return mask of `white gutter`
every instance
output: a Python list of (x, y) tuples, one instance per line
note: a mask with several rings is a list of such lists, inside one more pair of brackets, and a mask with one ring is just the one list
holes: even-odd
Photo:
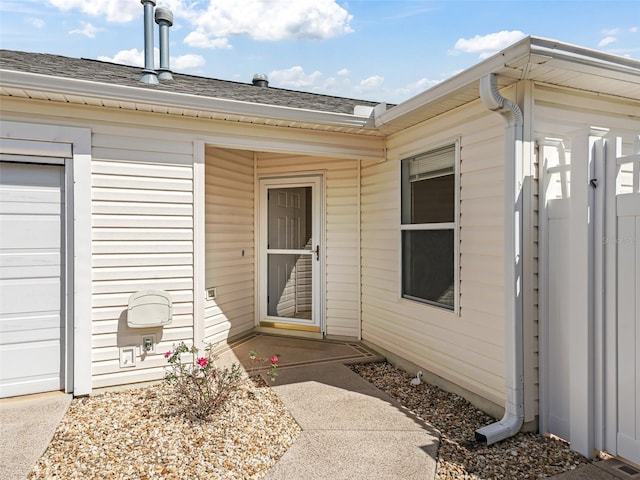
[(506, 389), (505, 412), (503, 418), (499, 421), (479, 429), (475, 433), (476, 440), (489, 445), (515, 435), (520, 429), (524, 421), (524, 364), (523, 355), (522, 250), (522, 201), (523, 123), (523, 114), (516, 103), (501, 96), (498, 90), (495, 73), (480, 78), (480, 96), (486, 108), (502, 115), (506, 121), (505, 132), (505, 189), (504, 262), (505, 276), (505, 347)]
[(195, 95), (154, 89), (110, 84), (10, 70), (0, 69), (0, 87), (80, 97), (131, 103), (137, 105), (174, 108), (249, 118), (257, 118), (353, 128), (370, 128), (368, 116), (357, 115), (278, 106)]

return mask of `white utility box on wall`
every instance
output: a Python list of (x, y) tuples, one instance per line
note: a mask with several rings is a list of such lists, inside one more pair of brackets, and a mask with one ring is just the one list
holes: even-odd
[(146, 290), (132, 294), (129, 299), (127, 315), (127, 325), (131, 328), (146, 328), (161, 327), (170, 324), (172, 320), (172, 302), (170, 294), (168, 292), (157, 290)]

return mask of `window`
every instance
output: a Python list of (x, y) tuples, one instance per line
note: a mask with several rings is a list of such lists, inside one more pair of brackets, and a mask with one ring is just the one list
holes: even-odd
[(401, 224), (402, 244), (402, 297), (454, 310), (457, 305), (457, 203), (458, 199), (457, 188), (456, 153), (457, 149), (455, 144), (433, 150), (401, 161), (402, 186)]

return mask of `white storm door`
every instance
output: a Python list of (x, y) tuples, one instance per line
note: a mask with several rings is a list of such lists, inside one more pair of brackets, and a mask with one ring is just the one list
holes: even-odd
[(262, 326), (276, 327), (321, 332), (321, 306), (320, 281), (321, 249), (320, 234), (321, 230), (321, 176), (307, 177), (264, 179), (260, 181), (260, 277), (259, 308), (260, 322)]

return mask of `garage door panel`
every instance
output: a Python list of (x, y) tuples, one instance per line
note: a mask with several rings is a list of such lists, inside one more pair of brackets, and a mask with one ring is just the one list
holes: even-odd
[(61, 220), (60, 216), (22, 215), (4, 215), (0, 217), (0, 223), (3, 229), (2, 236), (2, 250), (21, 249), (60, 248), (61, 226)]
[[(25, 249), (12, 249), (10, 252), (0, 253), (0, 268), (24, 267), (39, 266), (55, 266), (59, 267), (61, 262), (59, 249), (42, 249), (37, 252), (30, 252)], [(20, 277), (5, 276), (4, 275), (0, 278), (18, 278)]]
[[(22, 214), (24, 215), (36, 213), (48, 215), (49, 214), (54, 215), (60, 211), (60, 202), (46, 201), (26, 203), (27, 202), (18, 202), (5, 200), (8, 196), (6, 193), (0, 194), (0, 215), (9, 215)], [(36, 192), (32, 192), (34, 197)]]
[(44, 322), (40, 323), (41, 317), (32, 322), (20, 325), (19, 328), (11, 328), (17, 325), (3, 325), (1, 332), (3, 337), (2, 348), (17, 345), (25, 345), (25, 339), (29, 342), (54, 342), (60, 345), (60, 338), (63, 338), (64, 329), (59, 324), (59, 320), (56, 325), (56, 318), (50, 317)]
[(62, 360), (64, 356), (65, 320), (63, 308), (64, 284), (64, 169), (60, 166), (29, 164), (0, 163), (0, 396), (4, 397), (64, 389)]
[(2, 280), (0, 296), (2, 304), (2, 315), (32, 312), (45, 312), (56, 311), (59, 315), (61, 306), (60, 285), (60, 278), (42, 278), (36, 279)]
[(4, 279), (18, 280), (23, 279), (29, 279), (47, 277), (60, 277), (61, 273), (61, 265), (59, 264), (30, 266), (28, 265), (2, 266), (0, 263), (0, 277)]
[(47, 340), (43, 341), (31, 341), (28, 343), (20, 343), (3, 346), (0, 350), (0, 359), (2, 363), (2, 378), (9, 380), (30, 377), (36, 378), (59, 377), (60, 365), (60, 344), (59, 340)]
[(60, 179), (62, 171), (61, 167), (57, 165), (6, 163), (3, 162), (0, 178), (4, 191), (13, 189), (26, 191), (33, 190), (59, 190), (61, 185)]
[(18, 378), (10, 380), (0, 380), (0, 397), (9, 397), (21, 395), (26, 395), (63, 389), (64, 387), (59, 378), (55, 378), (51, 376), (44, 375), (40, 376)]

